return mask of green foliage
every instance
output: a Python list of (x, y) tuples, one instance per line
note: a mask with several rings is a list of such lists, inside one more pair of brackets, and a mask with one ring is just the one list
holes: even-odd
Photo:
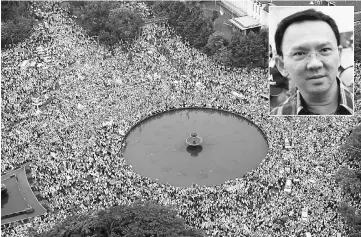
[(220, 15), (220, 13), (218, 11), (214, 10), (212, 12), (212, 18), (211, 19), (213, 23)]
[(346, 203), (344, 202), (340, 202), (338, 207), (338, 211), (345, 219), (346, 217), (347, 222), (352, 222), (352, 221), (354, 218), (355, 212), (355, 208), (350, 206)]
[[(130, 42), (135, 39), (140, 30), (141, 25), (143, 22), (141, 15), (131, 12), (125, 8), (118, 8), (110, 11), (109, 20), (106, 25), (106, 31), (110, 33), (112, 37), (118, 40), (120, 39), (126, 42)], [(114, 41), (110, 44), (113, 45), (118, 42)]]
[(354, 233), (349, 235), (349, 237), (361, 237), (361, 232), (359, 233)]
[(26, 1), (22, 2), (18, 1), (1, 1), (1, 20), (2, 22), (13, 21), (21, 17), (31, 18), (31, 12), (29, 11), (29, 7), (31, 3)]
[(214, 54), (213, 59), (218, 63), (226, 66), (230, 66), (232, 65), (232, 61), (230, 57), (231, 53), (231, 51), (226, 47), (222, 47), (224, 48), (221, 48)]
[(354, 26), (354, 55), (355, 61), (360, 62), (361, 62), (361, 25), (359, 24)]
[[(337, 184), (339, 184), (343, 191), (344, 192), (351, 197), (354, 201), (359, 202), (361, 198), (361, 170), (353, 170), (346, 168), (342, 168), (338, 170), (335, 176), (335, 180)], [(361, 125), (355, 127), (352, 131), (350, 135), (346, 140), (345, 144), (341, 148), (342, 150), (346, 150), (350, 156), (349, 155), (349, 159), (357, 162), (360, 161), (361, 149)], [(340, 202), (338, 210), (345, 219), (347, 224), (351, 226), (351, 227), (357, 232), (349, 235), (354, 237), (361, 236), (361, 215), (356, 215), (355, 208), (350, 206), (343, 202)]]
[(361, 193), (361, 180), (359, 177), (360, 174), (353, 170), (345, 168), (342, 168), (337, 171), (335, 178), (337, 184), (338, 183), (341, 187), (343, 191), (344, 192), (348, 194), (355, 195), (357, 195)]
[(111, 48), (115, 47), (120, 42), (131, 43), (136, 38), (139, 33), (143, 23), (142, 16), (138, 13), (126, 7), (120, 2), (81, 2), (74, 5), (72, 10), (77, 16), (79, 20), (78, 23), (87, 31), (90, 36), (97, 36), (100, 43)]
[(217, 31), (210, 35), (208, 39), (207, 44), (205, 47), (206, 53), (212, 55), (214, 54), (226, 45), (229, 43), (224, 38), (222, 33)]
[(165, 16), (169, 18), (169, 23), (175, 30), (183, 39), (189, 42), (190, 46), (194, 47), (198, 49), (203, 50), (207, 43), (210, 36), (214, 32), (213, 27), (212, 20), (204, 16), (202, 10), (198, 2), (185, 2), (159, 1), (152, 5), (152, 9), (156, 16), (161, 17)]
[(186, 2), (158, 1), (147, 5), (152, 6), (153, 12), (159, 17), (165, 16), (169, 18), (169, 22), (176, 32), (189, 42), (190, 46), (197, 48), (208, 55), (213, 57), (214, 60), (224, 65), (235, 67), (267, 67), (268, 57), (268, 30), (264, 29), (257, 33), (251, 32), (246, 36), (242, 35), (239, 33), (234, 35), (230, 43), (229, 43), (222, 37), (220, 33), (214, 31), (212, 22), (219, 16), (218, 12), (214, 10), (212, 18), (205, 18), (198, 2)]
[(2, 25), (1, 36), (1, 47), (4, 48), (9, 45), (13, 45), (18, 43), (29, 37), (33, 29), (34, 20), (29, 18), (20, 17), (13, 21), (9, 21), (5, 23)]
[(350, 159), (355, 159), (360, 161), (361, 159), (361, 124), (353, 129), (350, 135), (346, 140), (346, 141), (343, 146), (342, 149), (347, 151)]
[(258, 38), (255, 33), (252, 32), (245, 36), (241, 35), (237, 35), (232, 38), (236, 37), (239, 39), (237, 40), (232, 39), (230, 47), (231, 47), (231, 57), (234, 65), (237, 67), (247, 66), (252, 67), (252, 66), (257, 64), (259, 59), (258, 58), (259, 54), (257, 55), (259, 45), (257, 44)]
[(153, 236), (176, 237), (178, 236), (201, 237), (205, 235), (200, 231), (195, 229), (186, 229), (184, 220), (176, 216), (176, 212), (166, 207), (159, 206), (149, 202), (147, 203), (136, 203), (131, 206), (117, 206), (95, 213), (89, 213), (82, 215), (78, 215), (69, 217), (64, 221), (56, 226), (50, 231), (40, 234), (35, 234), (36, 237), (45, 237), (49, 236), (56, 237), (83, 237), (87, 236), (108, 237), (118, 236), (121, 237), (137, 237), (135, 236), (144, 237)]
[(166, 2), (160, 1), (155, 2), (151, 1), (153, 2), (146, 2), (147, 5), (152, 8), (153, 12), (155, 12), (158, 17), (168, 17), (169, 15), (169, 7), (171, 3), (170, 2)]
[(356, 215), (356, 209), (353, 207), (344, 202), (340, 202), (339, 204), (338, 211), (345, 219), (347, 224), (348, 224), (354, 228), (357, 231), (361, 230), (361, 217), (360, 215)]
[(258, 52), (261, 57), (260, 61), (263, 63), (262, 67), (266, 68), (268, 67), (269, 51), (269, 37), (268, 39), (269, 30), (266, 28), (262, 29), (261, 29), (259, 33), (259, 49), (260, 51)]
[(30, 2), (19, 2), (1, 1), (1, 18), (2, 24), (1, 29), (2, 27), (1, 34), (1, 47), (2, 49), (10, 45), (16, 44), (20, 42), (29, 37), (33, 29), (33, 25), (35, 24), (35, 20), (32, 15), (31, 11), (29, 10)]
[[(239, 67), (267, 67), (268, 51), (268, 41), (267, 30), (261, 30), (259, 33), (251, 32), (245, 36), (240, 33), (236, 33), (232, 38), (230, 43), (227, 47), (227, 52), (229, 52), (228, 59), (227, 61), (230, 62), (230, 66)], [(223, 62), (225, 58), (223, 55)]]

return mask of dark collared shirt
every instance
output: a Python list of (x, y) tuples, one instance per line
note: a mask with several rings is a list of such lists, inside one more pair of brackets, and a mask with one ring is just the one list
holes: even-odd
[[(298, 90), (297, 89), (297, 93), (290, 97), (280, 106), (275, 108), (271, 111), (271, 115), (318, 115), (308, 110), (305, 102)], [(340, 81), (337, 77), (337, 81), (339, 88), (339, 104), (337, 109), (334, 115), (353, 115), (353, 95), (342, 82), (341, 84)]]

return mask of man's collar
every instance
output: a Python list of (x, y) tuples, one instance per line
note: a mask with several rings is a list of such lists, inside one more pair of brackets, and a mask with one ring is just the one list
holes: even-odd
[(340, 88), (339, 106), (342, 106), (348, 111), (352, 114), (353, 112), (353, 92), (352, 94), (344, 84), (339, 82)]
[(302, 101), (303, 101), (303, 99), (298, 89), (297, 92), (296, 99), (296, 103), (297, 113), (296, 113), (298, 116), (301, 111), (302, 110), (304, 109)]
[[(353, 97), (352, 93), (348, 90), (346, 86), (343, 85), (338, 77), (336, 79), (339, 89), (340, 87), (338, 98), (339, 104), (337, 109), (336, 112), (342, 107), (346, 109), (350, 114), (353, 114)], [(297, 90), (296, 99), (296, 105), (297, 113), (295, 114), (299, 115), (301, 111), (307, 114), (314, 114), (308, 110), (306, 106), (306, 103), (302, 97), (302, 96), (299, 91), (300, 90)]]

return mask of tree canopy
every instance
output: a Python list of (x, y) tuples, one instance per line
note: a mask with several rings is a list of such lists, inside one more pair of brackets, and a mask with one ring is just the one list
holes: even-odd
[[(355, 202), (360, 202), (361, 198), (361, 168), (359, 164), (361, 152), (361, 124), (352, 129), (351, 134), (347, 137), (345, 142), (341, 149), (347, 151), (348, 162), (354, 167), (353, 169), (347, 168), (340, 168), (336, 174), (335, 179), (336, 183), (340, 186), (342, 190), (347, 197)], [(347, 224), (351, 226), (355, 230), (356, 231), (348, 236), (354, 237), (361, 236), (361, 215), (357, 215), (355, 208), (349, 205), (345, 202), (340, 202), (339, 205), (338, 211), (345, 219)]]
[(215, 32), (213, 25), (213, 21), (219, 16), (218, 12), (214, 12), (213, 17), (205, 17), (198, 2), (184, 2), (158, 1), (156, 2), (149, 2), (148, 5), (152, 7), (154, 14), (160, 17), (168, 16), (170, 24), (183, 39), (189, 42), (190, 46), (197, 48), (209, 56), (212, 56), (214, 60), (226, 66), (239, 67), (267, 67), (268, 53), (268, 30), (264, 29), (244, 35), (239, 32), (234, 35), (230, 43), (224, 38), (220, 32)]
[(361, 173), (347, 168), (341, 168), (336, 174), (335, 181), (340, 185), (344, 193), (350, 194), (354, 196), (359, 195), (361, 192)]
[(355, 159), (360, 161), (361, 159), (361, 124), (353, 129), (349, 137), (347, 137), (346, 141), (343, 146), (342, 149), (346, 150), (350, 159)]
[(50, 236), (55, 237), (85, 237), (89, 236), (106, 237), (111, 237), (115, 236), (120, 237), (151, 237), (155, 236), (174, 237), (201, 237), (205, 235), (202, 231), (192, 228), (187, 228), (184, 220), (177, 216), (175, 211), (167, 207), (159, 206), (150, 202), (143, 203), (137, 202), (130, 206), (117, 206), (93, 213), (90, 212), (82, 215), (75, 215), (69, 217), (49, 231), (39, 234), (34, 234), (34, 237), (46, 237)]
[(207, 53), (212, 55), (219, 51), (222, 48), (226, 46), (224, 45), (228, 45), (228, 42), (224, 38), (222, 33), (218, 31), (216, 31), (208, 38), (207, 45), (206, 44), (205, 48), (210, 51)]
[(1, 47), (2, 49), (10, 45), (16, 44), (20, 42), (29, 37), (33, 30), (33, 26), (35, 23), (35, 19), (32, 13), (31, 8), (31, 3), (26, 1), (22, 2), (16, 1), (1, 1), (1, 25), (2, 23), (1, 30)]
[(130, 43), (136, 38), (140, 31), (143, 22), (142, 15), (134, 10), (127, 7), (120, 2), (108, 2), (71, 2), (73, 14), (78, 18), (78, 23), (87, 31), (90, 36), (97, 36), (100, 44), (106, 45), (111, 49), (116, 46), (119, 42)]
[(356, 236), (361, 234), (361, 217), (360, 215), (356, 215), (356, 210), (355, 208), (350, 206), (346, 203), (344, 202), (340, 202), (339, 204), (338, 211), (345, 219), (347, 223), (353, 227), (356, 231), (356, 233), (353, 233), (355, 237)]
[(359, 24), (354, 26), (354, 55), (355, 61), (361, 62), (361, 25)]
[(268, 43), (267, 36), (267, 31), (262, 29), (259, 33), (251, 32), (246, 35), (242, 35), (239, 33), (233, 36), (231, 42), (228, 47), (231, 53), (230, 57), (232, 61), (233, 66), (240, 67), (247, 66), (249, 67), (264, 66), (267, 58), (268, 47), (267, 44)]
[(203, 50), (207, 43), (209, 38), (214, 32), (212, 21), (211, 17), (205, 17), (200, 7), (199, 3), (195, 2), (182, 2), (162, 1), (158, 1), (153, 4), (149, 4), (156, 15), (160, 17), (165, 16), (169, 18), (169, 23), (175, 30), (183, 39), (188, 41), (190, 45), (198, 49)]

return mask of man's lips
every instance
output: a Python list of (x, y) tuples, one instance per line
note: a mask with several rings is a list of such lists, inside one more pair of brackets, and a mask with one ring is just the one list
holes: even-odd
[(308, 78), (308, 80), (319, 79), (325, 76), (323, 75), (319, 75), (317, 76), (313, 76)]

